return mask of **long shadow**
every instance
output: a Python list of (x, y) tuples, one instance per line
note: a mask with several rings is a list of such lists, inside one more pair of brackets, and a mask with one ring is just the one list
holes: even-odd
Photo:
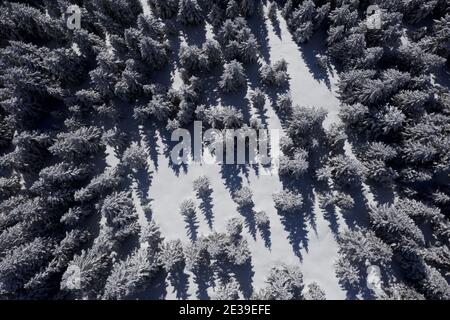
[(387, 204), (392, 204), (394, 201), (395, 195), (392, 186), (386, 186), (374, 184), (370, 184), (369, 188), (371, 192), (374, 196), (375, 201), (380, 204), (389, 203)]
[[(163, 127), (160, 132), (162, 142), (164, 146), (163, 154), (168, 160), (169, 161), (168, 166), (172, 169), (176, 176), (180, 176), (179, 175), (181, 171), (185, 173), (187, 173), (188, 169), (188, 167), (186, 163), (177, 164), (172, 161), (171, 153), (173, 149), (179, 142), (180, 141), (171, 141), (171, 133)], [(193, 136), (192, 133), (192, 127), (190, 131), (191, 136)]]
[(168, 278), (175, 291), (176, 295), (176, 298), (179, 299), (185, 300), (189, 298), (188, 292), (189, 283), (188, 278), (189, 280), (189, 276), (184, 270), (184, 265), (179, 265), (170, 272)]
[(323, 213), (323, 218), (328, 221), (329, 227), (332, 232), (336, 240), (339, 235), (339, 226), (335, 206), (331, 205), (327, 206), (325, 206), (320, 208), (320, 209)]
[(304, 220), (301, 214), (296, 213), (294, 214), (286, 214), (281, 217), (281, 221), (285, 229), (288, 233), (288, 240), (292, 247), (294, 254), (302, 261), (302, 255), (300, 249), (305, 248), (307, 252), (308, 237), (307, 236), (308, 234)]

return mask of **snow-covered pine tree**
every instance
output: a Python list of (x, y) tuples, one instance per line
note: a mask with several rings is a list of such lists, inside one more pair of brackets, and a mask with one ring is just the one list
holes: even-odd
[(196, 0), (180, 0), (179, 4), (179, 8), (177, 16), (177, 20), (184, 24), (189, 25), (197, 25), (201, 23), (204, 19), (201, 8)]

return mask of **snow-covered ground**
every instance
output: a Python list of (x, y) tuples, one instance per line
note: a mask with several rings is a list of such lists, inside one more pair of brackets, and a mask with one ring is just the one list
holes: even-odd
[[(264, 210), (270, 218), (270, 245), (268, 245), (257, 231), (254, 238), (247, 224), (244, 235), (248, 241), (252, 256), (252, 277), (251, 282), (255, 291), (263, 287), (265, 279), (271, 267), (279, 263), (300, 264), (306, 284), (316, 281), (325, 291), (328, 299), (345, 299), (345, 292), (339, 285), (334, 272), (333, 264), (337, 255), (337, 245), (335, 237), (323, 215), (316, 196), (313, 200), (314, 226), (307, 222), (303, 236), (307, 244), (299, 244), (299, 253), (295, 253), (289, 239), (289, 235), (274, 207), (272, 196), (274, 192), (281, 190), (282, 185), (277, 175), (257, 175), (253, 169), (249, 168), (247, 173), (239, 172), (237, 176), (243, 186), (249, 186), (253, 192), (253, 200), (255, 204), (255, 211)], [(206, 235), (213, 230), (224, 231), (226, 222), (229, 218), (240, 217), (245, 220), (238, 211), (219, 165), (210, 165), (193, 163), (187, 166), (186, 171), (174, 172), (164, 151), (167, 147), (157, 133), (156, 151), (158, 155), (156, 161), (148, 159), (148, 168), (152, 177), (148, 193), (152, 206), (152, 217), (159, 226), (165, 239), (181, 239), (186, 245), (191, 241), (184, 218), (179, 213), (180, 202), (188, 198), (193, 198), (200, 204), (193, 191), (193, 182), (199, 175), (207, 175), (211, 180), (213, 192), (212, 197), (212, 228), (209, 227), (207, 219), (200, 209), (197, 213), (198, 226), (197, 236)], [(304, 57), (313, 54), (308, 47), (301, 48), (294, 42), (284, 19), (278, 12), (279, 29), (276, 33), (270, 21), (266, 19), (268, 53), (271, 63), (283, 58), (287, 61), (290, 80), (290, 88), (294, 103), (303, 106), (321, 107), (328, 111), (328, 116), (324, 124), (326, 127), (337, 120), (338, 100), (336, 96), (336, 80), (332, 71), (325, 72), (324, 79), (320, 79), (311, 71), (316, 67), (307, 64)], [(266, 106), (268, 128), (281, 128), (280, 122), (268, 101)], [(189, 280), (188, 298), (195, 299), (196, 285), (191, 274)], [(176, 299), (176, 292), (167, 280), (167, 299)], [(176, 69), (172, 76), (174, 88), (181, 85)], [(137, 207), (140, 207), (139, 199), (133, 194)], [(211, 31), (206, 27), (207, 38), (211, 36)]]

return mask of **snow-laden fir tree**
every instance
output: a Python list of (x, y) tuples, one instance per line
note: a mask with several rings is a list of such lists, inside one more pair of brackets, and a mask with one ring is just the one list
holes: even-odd
[(204, 19), (203, 15), (202, 10), (197, 1), (198, 0), (180, 0), (179, 4), (179, 8), (177, 16), (177, 20), (184, 24), (189, 25), (197, 25), (201, 23)]
[(249, 207), (253, 206), (253, 202), (252, 198), (253, 194), (250, 188), (246, 187), (242, 187), (242, 188), (234, 192), (233, 196), (233, 200), (237, 203), (238, 207), (241, 208)]
[(185, 257), (184, 253), (183, 246), (180, 240), (170, 240), (166, 242), (162, 245), (161, 252), (159, 256), (159, 262), (162, 266), (166, 272), (171, 272), (176, 270), (180, 268), (184, 268), (185, 262)]
[(304, 287), (303, 280), (303, 275), (298, 266), (292, 266), (283, 264), (278, 266), (272, 267), (269, 274), (266, 279), (266, 287), (261, 290), (256, 296), (257, 299), (268, 300), (299, 300), (303, 298), (302, 293)]
[(230, 61), (232, 62), (225, 64), (223, 73), (219, 82), (219, 88), (225, 92), (234, 92), (246, 85), (246, 79), (244, 71), (242, 64), (235, 60)]
[(127, 149), (123, 152), (122, 159), (122, 165), (131, 169), (138, 170), (146, 168), (147, 164), (147, 153), (145, 147), (139, 144), (134, 140)]
[(193, 188), (196, 193), (198, 197), (202, 198), (210, 195), (212, 191), (210, 179), (206, 175), (202, 175), (195, 179), (193, 183)]
[(280, 159), (279, 168), (279, 174), (286, 176), (291, 176), (296, 179), (300, 178), (304, 174), (305, 174), (308, 169), (309, 165), (308, 159), (308, 154), (305, 150), (299, 149), (295, 151), (295, 152), (292, 158), (283, 155)]
[(48, 150), (53, 154), (69, 160), (79, 157), (91, 155), (103, 149), (101, 138), (101, 131), (99, 128), (91, 126), (92, 127), (83, 127), (75, 131), (59, 133), (56, 138), (56, 142)]
[(147, 250), (145, 247), (141, 247), (130, 254), (125, 260), (116, 262), (113, 266), (111, 272), (106, 281), (103, 297), (105, 299), (112, 299), (117, 300), (126, 299), (140, 290), (144, 289), (146, 284), (150, 281), (151, 276), (156, 272), (157, 268), (156, 262), (150, 260), (147, 254)]
[(316, 282), (312, 282), (306, 286), (306, 289), (303, 294), (305, 300), (326, 300), (326, 296), (324, 291)]
[(195, 219), (196, 215), (196, 206), (195, 202), (191, 199), (186, 199), (181, 202), (179, 210), (180, 214), (187, 220), (190, 220)]

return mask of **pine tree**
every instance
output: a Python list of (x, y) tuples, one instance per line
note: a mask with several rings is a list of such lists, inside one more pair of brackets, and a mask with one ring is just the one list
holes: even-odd
[(242, 125), (243, 121), (243, 116), (241, 111), (232, 106), (218, 106), (214, 106), (204, 111), (204, 116), (209, 125), (215, 128), (237, 128)]
[(275, 105), (277, 110), (283, 113), (288, 113), (291, 111), (292, 107), (292, 98), (290, 92), (286, 92), (286, 93), (277, 94), (276, 105)]
[(21, 188), (21, 184), (18, 176), (14, 175), (8, 178), (2, 177), (0, 177), (0, 200), (2, 200), (10, 197), (16, 194), (20, 191)]
[(335, 183), (342, 187), (353, 187), (359, 185), (363, 180), (366, 174), (367, 170), (358, 160), (350, 158), (346, 156), (341, 155), (337, 155), (329, 160), (329, 166), (332, 177)]
[(224, 71), (219, 82), (219, 87), (225, 92), (233, 92), (246, 85), (246, 78), (244, 73), (244, 69), (241, 63), (237, 62), (235, 59), (230, 62), (224, 65)]
[(259, 211), (255, 212), (255, 222), (257, 226), (260, 230), (268, 229), (270, 226), (270, 220), (266, 212), (264, 211)]
[(92, 299), (100, 296), (110, 268), (112, 264), (113, 254), (111, 251), (113, 246), (107, 234), (102, 233), (95, 241), (92, 247), (87, 250), (83, 250), (70, 261), (69, 266), (64, 273), (62, 277), (60, 286), (63, 293), (69, 294), (73, 297), (80, 299)]
[(106, 169), (103, 173), (93, 178), (87, 186), (75, 192), (74, 197), (76, 201), (87, 202), (91, 200), (106, 194), (119, 186), (122, 180), (121, 174), (121, 170), (118, 168), (112, 168)]
[(203, 51), (203, 50), (194, 45), (190, 46), (182, 45), (179, 52), (180, 65), (190, 73), (201, 72), (209, 69), (209, 60), (207, 55)]
[(279, 174), (286, 176), (291, 176), (296, 179), (300, 178), (308, 170), (309, 164), (307, 160), (309, 154), (304, 150), (300, 149), (297, 150), (292, 158), (283, 155), (280, 159), (279, 168)]
[(139, 104), (135, 105), (133, 117), (139, 121), (144, 122), (149, 119), (154, 119), (158, 121), (164, 121), (168, 119), (170, 115), (173, 110), (172, 106), (169, 101), (167, 101), (165, 97), (159, 94), (153, 96), (151, 100), (146, 104), (141, 105)]
[(203, 44), (202, 46), (202, 50), (203, 54), (205, 54), (208, 60), (208, 66), (210, 67), (221, 64), (223, 60), (223, 56), (222, 51), (220, 47), (220, 44), (215, 40), (211, 39), (207, 39)]
[(181, 215), (184, 216), (185, 219), (190, 220), (195, 219), (196, 215), (196, 206), (195, 202), (191, 199), (186, 199), (185, 201), (184, 199), (180, 205), (180, 209), (179, 210)]
[(205, 175), (202, 175), (195, 179), (193, 183), (193, 187), (198, 197), (202, 198), (210, 195), (212, 191), (210, 179)]
[(235, 280), (231, 280), (231, 281), (224, 283), (221, 282), (216, 288), (214, 292), (213, 298), (216, 300), (238, 300), (239, 298), (240, 288), (239, 290), (239, 285)]
[(347, 287), (356, 288), (361, 280), (361, 276), (359, 272), (345, 257), (341, 257), (335, 264), (335, 272), (338, 278), (340, 283)]

